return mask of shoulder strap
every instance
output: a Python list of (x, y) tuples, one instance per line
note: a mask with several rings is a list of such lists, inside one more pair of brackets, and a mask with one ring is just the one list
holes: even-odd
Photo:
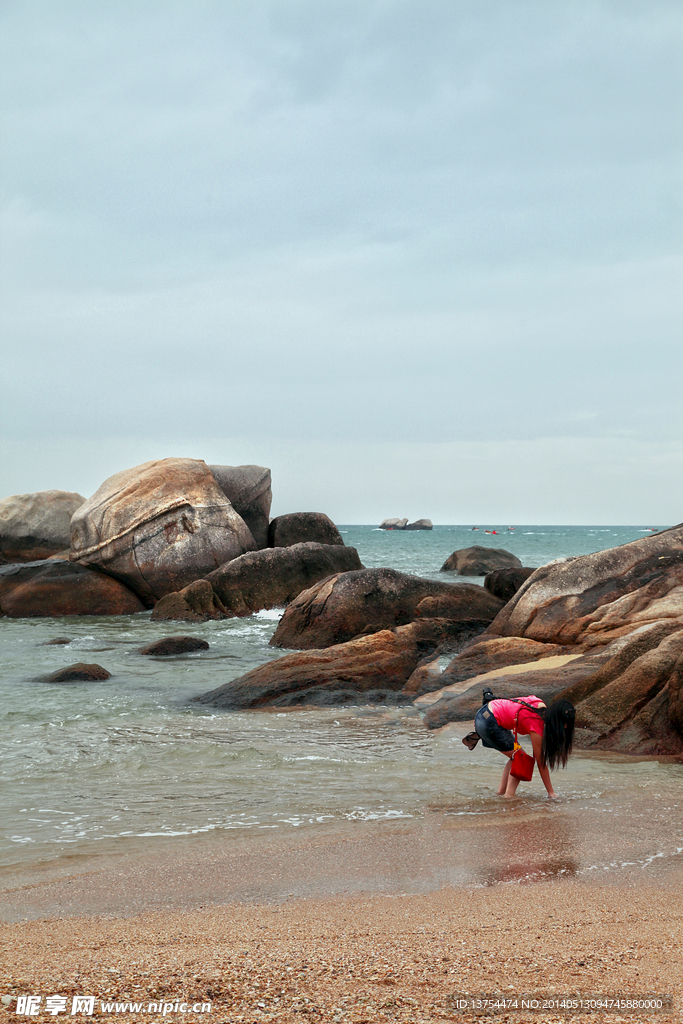
[[(520, 699), (508, 698), (512, 702), (517, 703), (525, 707), (535, 713), (539, 715), (539, 717), (544, 718), (544, 714), (546, 710), (546, 707), (540, 708), (535, 707)], [(519, 713), (518, 711), (517, 717)]]

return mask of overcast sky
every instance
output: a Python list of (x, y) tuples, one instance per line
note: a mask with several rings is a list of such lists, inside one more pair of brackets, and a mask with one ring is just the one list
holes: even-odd
[(0, 5), (3, 121), (0, 188), (2, 231), (1, 495), (57, 487), (89, 494), (111, 473), (151, 458), (184, 455), (230, 464), (255, 461), (273, 468), (274, 512), (324, 510), (339, 522), (372, 522), (387, 516), (430, 517), (436, 522), (674, 523), (683, 520), (683, 373), (681, 259), (681, 55), (683, 8), (678, 0), (167, 0), (3, 1)]

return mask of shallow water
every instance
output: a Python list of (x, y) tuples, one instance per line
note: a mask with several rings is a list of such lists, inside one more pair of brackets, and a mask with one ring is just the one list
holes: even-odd
[[(468, 837), (468, 873), (528, 875), (622, 871), (625, 864), (647, 866), (679, 859), (683, 847), (682, 764), (608, 756), (576, 755), (555, 783), (564, 800), (550, 806), (537, 778), (512, 807), (495, 796), (503, 761), (493, 752), (479, 748), (470, 754), (458, 739), (465, 730), (428, 734), (417, 710), (368, 707), (233, 713), (194, 706), (189, 699), (283, 653), (267, 646), (279, 613), (264, 612), (250, 618), (202, 624), (151, 623), (149, 617), (0, 620), (3, 756), (0, 795), (3, 810), (0, 867), (10, 873), (75, 855), (130, 853), (145, 849), (168, 850), (179, 837), (234, 838), (248, 834), (324, 833), (349, 824), (356, 830), (374, 822), (401, 822), (424, 829), (433, 820)], [(385, 565), (438, 578), (438, 568), (452, 550), (475, 542), (507, 547), (529, 565), (637, 538), (646, 528), (518, 528), (512, 536), (491, 537), (460, 528), (439, 527), (430, 533), (384, 533), (368, 527), (345, 527), (345, 541), (358, 547), (364, 565)], [(138, 649), (153, 639), (180, 633), (199, 636), (209, 641), (209, 651), (158, 660), (138, 655)], [(54, 685), (34, 681), (40, 676), (77, 661), (98, 662), (113, 674), (107, 682)], [(516, 849), (535, 850), (533, 861), (485, 856), (486, 843), (499, 844), (503, 833)], [(67, 646), (40, 646), (58, 635), (72, 638)]]

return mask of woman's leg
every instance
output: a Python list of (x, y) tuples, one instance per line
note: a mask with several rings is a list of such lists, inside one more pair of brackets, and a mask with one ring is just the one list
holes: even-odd
[(508, 752), (504, 752), (508, 760), (504, 769), (498, 791), (498, 795), (505, 796), (507, 795), (507, 790), (510, 779), (511, 761), (512, 751)]
[(507, 785), (504, 794), (503, 794), (505, 798), (509, 798), (514, 797), (520, 780), (516, 777), (509, 774), (511, 766), (510, 760), (508, 763), (508, 776)]

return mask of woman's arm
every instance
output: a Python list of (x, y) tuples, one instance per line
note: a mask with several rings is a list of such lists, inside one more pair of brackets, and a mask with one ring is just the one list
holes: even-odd
[(542, 739), (541, 735), (535, 732), (530, 732), (530, 738), (534, 755), (538, 764), (539, 772), (547, 792), (549, 800), (557, 797), (553, 789), (549, 770), (542, 760)]

